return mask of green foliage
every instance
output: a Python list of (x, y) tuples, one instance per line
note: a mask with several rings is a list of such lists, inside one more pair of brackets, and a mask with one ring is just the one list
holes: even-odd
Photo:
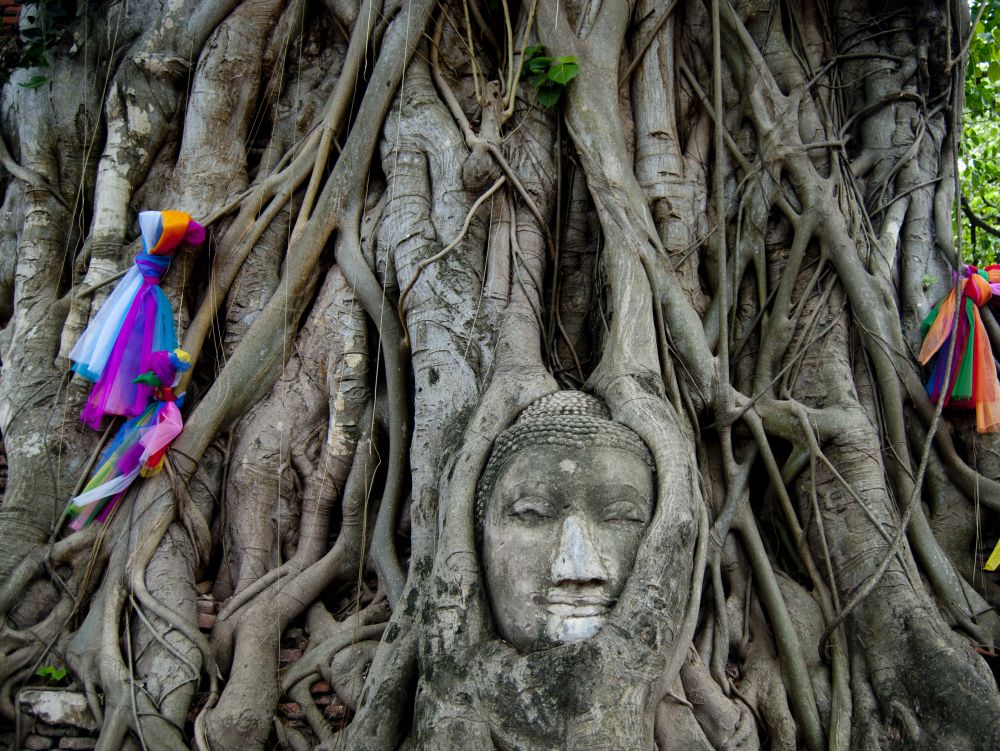
[(965, 107), (966, 114), (975, 117), (993, 114), (994, 97), (1000, 82), (1000, 0), (978, 0), (972, 3), (971, 12), (974, 20), (982, 8), (982, 15), (973, 31), (969, 46), (969, 54), (967, 72)]
[(565, 56), (553, 57), (546, 55), (543, 45), (533, 45), (525, 49), (525, 73), (531, 76), (531, 82), (535, 88), (538, 101), (542, 106), (551, 107), (558, 103), (567, 84), (579, 74), (579, 62), (575, 56)]
[[(1000, 90), (1000, 0), (978, 0), (972, 3), (971, 12), (974, 20), (982, 7), (982, 15), (973, 32), (969, 47), (969, 56), (966, 81), (962, 152), (959, 165), (963, 195), (968, 205), (967, 210), (992, 227), (1000, 229), (1000, 115), (996, 107)], [(983, 265), (1000, 262), (1000, 240), (981, 227), (975, 228), (966, 216), (962, 222), (964, 260)]]
[(67, 675), (67, 670), (64, 668), (58, 668), (52, 665), (44, 665), (35, 670), (35, 675), (45, 679), (53, 683), (57, 683), (65, 679)]

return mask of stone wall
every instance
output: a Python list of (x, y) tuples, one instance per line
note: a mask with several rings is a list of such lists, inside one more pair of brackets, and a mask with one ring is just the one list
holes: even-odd
[[(27, 688), (20, 691), (17, 699), (18, 721), (16, 731), (10, 735), (10, 747), (17, 751), (46, 751), (50, 749), (80, 750), (85, 751), (95, 748), (97, 741), (97, 725), (82, 692), (55, 688)], [(0, 740), (6, 742), (6, 737)]]

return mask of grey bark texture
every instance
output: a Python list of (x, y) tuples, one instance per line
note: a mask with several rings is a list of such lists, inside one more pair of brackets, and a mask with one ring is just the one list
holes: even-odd
[[(66, 16), (37, 5), (49, 68), (7, 70), (0, 123), (0, 426), (6, 470), (0, 514), (0, 721), (14, 725), (19, 690), (42, 683), (39, 666), (65, 666), (99, 727), (98, 749), (782, 749), (994, 749), (1000, 741), (1000, 701), (995, 680), (1000, 580), (981, 568), (1000, 531), (1000, 442), (974, 431), (971, 411), (935, 409), (916, 361), (922, 318), (949, 288), (962, 253), (952, 232), (968, 18), (965, 2), (582, 0), (239, 0), (205, 2), (87, 2)], [(177, 258), (163, 283), (194, 367), (183, 379), (185, 429), (169, 451), (166, 471), (137, 483), (108, 522), (70, 534), (62, 514), (106, 439), (77, 420), (90, 384), (69, 374), (67, 355), (136, 253), (139, 210), (186, 210), (209, 228), (208, 243)], [(596, 439), (575, 417), (542, 421), (484, 493), (483, 470), (540, 403), (595, 403), (612, 428)]]

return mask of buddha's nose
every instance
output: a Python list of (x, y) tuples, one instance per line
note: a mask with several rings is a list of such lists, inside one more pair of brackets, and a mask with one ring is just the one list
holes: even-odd
[(581, 584), (591, 583), (600, 584), (608, 581), (608, 573), (600, 557), (598, 547), (594, 540), (592, 533), (585, 521), (577, 515), (571, 515), (564, 520), (561, 531), (558, 551), (552, 566), (551, 574), (554, 584), (568, 583)]

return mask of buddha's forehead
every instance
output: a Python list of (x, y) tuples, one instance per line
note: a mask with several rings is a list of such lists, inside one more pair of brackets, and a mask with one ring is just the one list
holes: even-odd
[(574, 467), (599, 471), (615, 471), (625, 466), (628, 472), (634, 470), (637, 463), (641, 463), (648, 474), (649, 470), (643, 457), (636, 453), (622, 448), (596, 445), (572, 446), (541, 443), (520, 449), (507, 461), (503, 474), (507, 474), (512, 467), (522, 471), (561, 472), (572, 472)]
[(537, 493), (549, 495), (578, 495), (579, 499), (603, 503), (614, 499), (608, 492), (620, 487), (631, 491), (631, 495), (652, 503), (653, 493), (653, 480), (652, 473), (644, 458), (625, 449), (610, 447), (570, 447), (554, 445), (538, 445), (518, 452), (511, 459), (498, 476), (493, 499)]

